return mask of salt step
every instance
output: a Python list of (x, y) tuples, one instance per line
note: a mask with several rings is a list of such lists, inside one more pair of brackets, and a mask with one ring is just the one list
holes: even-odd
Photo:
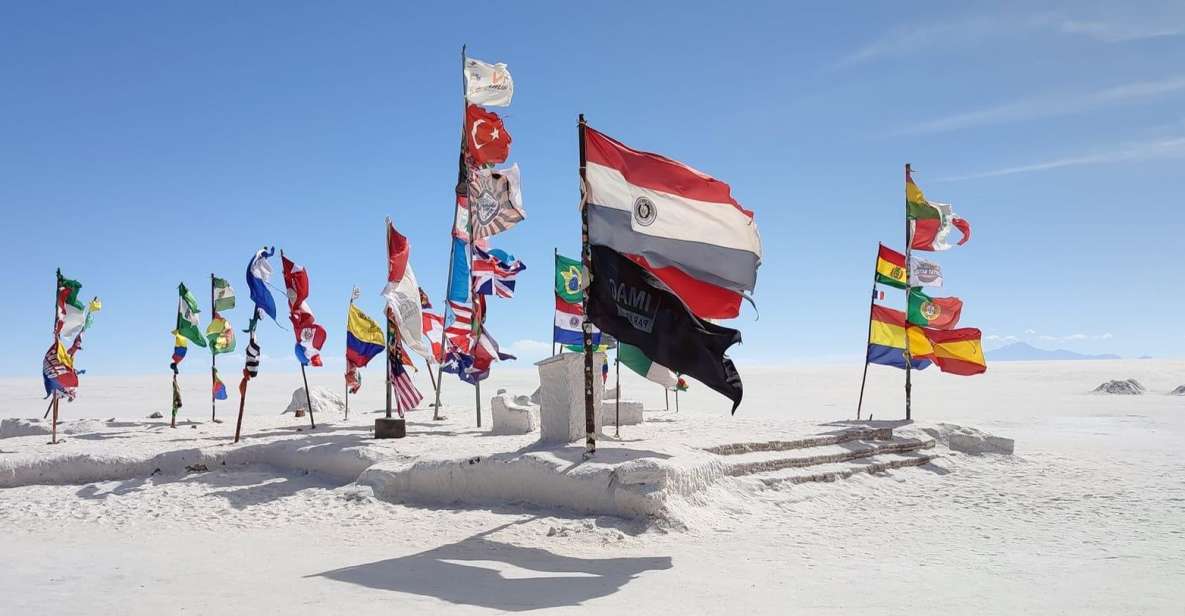
[(732, 476), (748, 475), (756, 473), (773, 471), (788, 468), (797, 468), (836, 463), (883, 454), (908, 452), (933, 447), (935, 442), (931, 439), (926, 440), (899, 438), (889, 441), (878, 442), (872, 441), (851, 441), (843, 443), (794, 450), (790, 452), (777, 450), (761, 451), (725, 456), (724, 461), (726, 474)]
[(776, 441), (733, 443), (704, 448), (706, 451), (720, 455), (735, 455), (761, 451), (784, 451), (809, 448), (830, 445), (859, 440), (890, 440), (893, 436), (892, 428), (861, 428), (842, 431), (837, 433), (787, 441)]
[(763, 483), (771, 487), (783, 484), (799, 484), (813, 482), (829, 482), (848, 478), (860, 474), (874, 474), (896, 469), (921, 466), (928, 464), (941, 456), (916, 452), (877, 454), (876, 455), (849, 462), (824, 464), (800, 468), (789, 468), (753, 475), (749, 478)]

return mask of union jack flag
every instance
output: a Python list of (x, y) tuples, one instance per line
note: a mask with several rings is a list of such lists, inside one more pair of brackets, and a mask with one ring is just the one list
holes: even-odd
[(474, 245), (474, 259), (472, 263), (473, 288), (475, 294), (488, 295), (496, 295), (500, 297), (509, 298), (513, 296), (515, 288), (517, 274), (525, 270), (526, 266), (519, 260), (501, 250), (492, 249), (488, 252)]

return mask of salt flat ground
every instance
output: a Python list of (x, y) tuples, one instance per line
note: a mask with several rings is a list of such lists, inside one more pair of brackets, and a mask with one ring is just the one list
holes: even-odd
[[(261, 467), (73, 485), (36, 485), (0, 490), (0, 548), (6, 571), (0, 578), (0, 612), (7, 614), (297, 614), (480, 613), (539, 610), (549, 613), (906, 613), (1180, 613), (1185, 596), (1185, 398), (1164, 394), (1185, 381), (1182, 360), (997, 363), (982, 377), (960, 378), (925, 371), (915, 377), (914, 418), (973, 426), (1017, 441), (1015, 457), (950, 455), (941, 469), (905, 469), (838, 482), (768, 488), (755, 482), (694, 514), (684, 527), (542, 510), (411, 507), (384, 502), (363, 491), (320, 476)], [(860, 366), (783, 366), (741, 366), (747, 396), (737, 415), (758, 420), (828, 421), (853, 417)], [(80, 400), (62, 407), (65, 418), (141, 418), (168, 403), (168, 375), (136, 378), (85, 377)], [(247, 430), (283, 409), (300, 376), (265, 373), (250, 387)], [(878, 420), (901, 417), (900, 371), (872, 367), (865, 408)], [(0, 379), (0, 417), (39, 417), (44, 408), (34, 379)], [(728, 429), (727, 403), (698, 386), (680, 400), (681, 411), (713, 430)], [(185, 418), (207, 419), (207, 381), (196, 365), (182, 378), (186, 393)], [(504, 370), (482, 388), (486, 396), (501, 387), (526, 394), (535, 387), (530, 370)], [(444, 400), (451, 417), (473, 414), (473, 388), (447, 381)], [(1150, 389), (1143, 397), (1087, 394), (1102, 381), (1134, 377)], [(626, 374), (625, 394), (661, 408), (662, 392)], [(351, 405), (354, 411), (378, 408), (381, 389), (373, 378)], [(313, 384), (340, 387), (340, 374), (315, 373)], [(0, 439), (0, 456), (20, 455), (11, 445), (23, 439)], [(223, 404), (219, 415), (229, 420), (232, 404)], [(737, 421), (738, 441), (748, 421)]]

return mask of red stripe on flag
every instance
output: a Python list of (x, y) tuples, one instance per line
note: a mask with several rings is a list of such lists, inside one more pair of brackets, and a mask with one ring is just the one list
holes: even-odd
[(905, 256), (889, 248), (880, 243), (878, 257), (880, 259), (901, 267), (905, 267)]
[(570, 303), (563, 300), (560, 296), (556, 295), (555, 298), (555, 306), (557, 311), (573, 315), (579, 315), (583, 314), (582, 305), (579, 303)]
[(752, 218), (752, 212), (740, 206), (732, 196), (729, 185), (682, 163), (657, 154), (635, 150), (585, 125), (586, 160), (615, 169), (621, 173), (629, 183), (642, 187), (700, 201), (730, 205)]
[(693, 314), (701, 318), (734, 318), (738, 316), (742, 297), (740, 293), (701, 281), (674, 267), (655, 267), (642, 256), (625, 254), (625, 257), (643, 267), (661, 280), (688, 305)]

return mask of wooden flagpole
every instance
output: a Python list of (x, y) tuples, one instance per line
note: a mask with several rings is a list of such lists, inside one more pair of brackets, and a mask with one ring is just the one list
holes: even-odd
[[(61, 276), (59, 267), (56, 272), (54, 288), (53, 319), (51, 328), (53, 340), (55, 344), (55, 355), (57, 348), (56, 344), (60, 344), (58, 336), (58, 297), (61, 291), (60, 284)], [(56, 387), (53, 392), (50, 407), (47, 411), (52, 410), (51, 440), (51, 444), (57, 444), (56, 433), (56, 426), (58, 422), (58, 415), (59, 411), (58, 400), (58, 392)]]
[[(458, 178), (458, 183), (455, 194), (460, 195), (463, 189), (467, 195), (467, 169), (464, 162), (466, 113), (468, 104), (466, 92), (465, 77), (466, 45), (462, 45), (461, 52), (462, 84), (462, 115)], [(458, 222), (459, 208), (454, 205), (454, 218), (449, 230), (450, 250), (444, 309), (441, 316), (446, 316), (449, 309), (448, 304), (453, 279), (455, 252), (454, 231)], [(443, 369), (444, 357), (438, 362), (436, 380), (437, 384), (433, 420), (441, 420), (440, 411), (440, 398), (443, 381)], [(442, 330), (442, 355), (446, 354), (448, 341), (447, 336)], [(460, 177), (463, 171), (466, 177)]]
[[(390, 309), (388, 306), (384, 305), (383, 313), (385, 318), (384, 360), (389, 362), (391, 350), (390, 348), (392, 336), (391, 320), (392, 321)], [(385, 368), (385, 418), (392, 418), (392, 383), (389, 363)], [(390, 230), (391, 222), (390, 217), (385, 217), (384, 232), (386, 251), (385, 257), (388, 261), (388, 271), (390, 266), (389, 262), (391, 246), (390, 242), (391, 236)]]
[[(906, 201), (905, 232), (905, 277), (906, 287), (905, 292), (906, 296), (905, 325), (905, 413), (907, 421), (911, 420), (911, 377), (912, 357), (910, 351), (908, 311), (908, 303), (910, 291), (910, 268), (912, 233), (908, 210), (908, 196)], [(906, 162), (905, 167), (906, 182), (911, 181), (911, 165)]]
[(593, 456), (596, 450), (596, 429), (595, 420), (593, 370), (594, 365), (592, 324), (588, 317), (588, 298), (593, 275), (591, 264), (591, 251), (589, 241), (589, 229), (587, 199), (586, 168), (585, 120), (582, 112), (578, 118), (579, 168), (581, 198), (580, 202), (581, 222), (581, 256), (583, 269), (588, 278), (584, 283), (583, 303), (582, 340), (584, 348), (585, 414), (586, 450), (584, 454), (586, 458)]
[(857, 412), (857, 422), (861, 419), (862, 404), (869, 362), (869, 347), (872, 329), (872, 315), (876, 297), (877, 289), (876, 266), (879, 262), (879, 252), (876, 260), (874, 260), (874, 281), (872, 287), (872, 295), (870, 301), (868, 332), (865, 342), (866, 349), (866, 353), (860, 390)]
[(179, 407), (178, 403), (178, 392), (179, 392), (177, 380), (178, 376), (178, 370), (175, 363), (173, 367), (172, 388), (171, 396), (172, 400), (172, 407), (170, 425), (171, 429), (176, 427), (175, 423), (177, 412)]
[[(344, 411), (345, 419), (348, 420), (349, 404), (349, 389), (350, 385), (348, 379), (345, 385), (345, 398), (344, 396), (345, 406)], [(359, 289), (355, 286), (352, 290), (348, 304), (352, 307), (355, 299), (359, 294)], [(347, 370), (349, 369), (348, 360), (349, 313), (350, 313), (348, 309), (347, 316), (347, 328), (346, 340), (347, 362)]]
[[(211, 357), (211, 422), (218, 422), (216, 415), (216, 400), (215, 393), (217, 376), (216, 369), (216, 356), (217, 354), (215, 345), (210, 343)], [(214, 283), (215, 275), (211, 272), (210, 279), (211, 317), (213, 318), (217, 313), (215, 309), (215, 292)]]
[[(236, 425), (234, 443), (238, 443), (240, 439), (241, 429), (243, 419), (245, 404), (245, 396), (249, 379), (246, 372), (248, 370), (244, 366), (244, 374), (240, 386), (240, 403)], [(254, 327), (254, 323), (252, 323), (252, 328)]]

